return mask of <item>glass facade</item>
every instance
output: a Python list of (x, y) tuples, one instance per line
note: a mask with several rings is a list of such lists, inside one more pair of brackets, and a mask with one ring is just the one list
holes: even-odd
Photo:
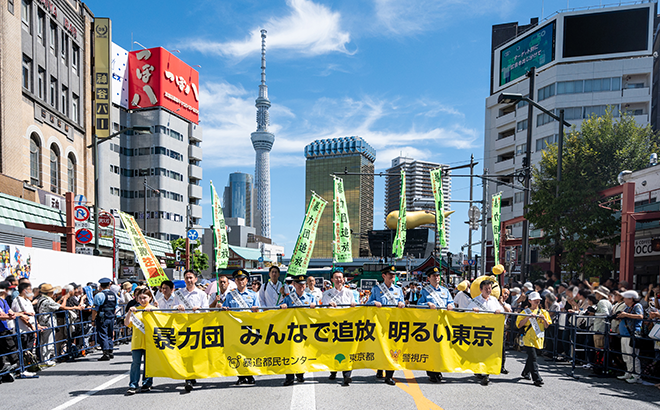
[(253, 226), (253, 206), (252, 202), (253, 192), (253, 179), (252, 175), (243, 173), (232, 173), (229, 177), (229, 182), (225, 189), (223, 196), (223, 212), (225, 217), (234, 218), (244, 218), (246, 226)]

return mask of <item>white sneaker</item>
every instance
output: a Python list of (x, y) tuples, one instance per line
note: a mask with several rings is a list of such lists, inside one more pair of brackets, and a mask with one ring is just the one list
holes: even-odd
[(626, 373), (622, 375), (617, 377), (617, 379), (624, 380), (625, 380), (631, 377), (631, 374), (630, 373)]
[(588, 363), (584, 365), (583, 364), (583, 369), (590, 369), (594, 366), (592, 364)]
[(22, 374), (21, 372), (21, 376), (28, 378), (34, 377), (36, 374), (37, 373), (26, 371), (25, 370)]
[(638, 376), (634, 376), (634, 375), (627, 379), (626, 378), (626, 382), (632, 384), (637, 383), (641, 381), (641, 378)]
[(49, 360), (44, 363), (45, 366), (50, 367), (55, 366), (56, 364), (56, 362), (52, 360)]

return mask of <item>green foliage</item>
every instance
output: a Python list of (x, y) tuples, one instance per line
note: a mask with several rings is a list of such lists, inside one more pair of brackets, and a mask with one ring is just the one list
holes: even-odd
[[(543, 230), (544, 238), (534, 243), (541, 244), (543, 255), (550, 256), (561, 253), (560, 260), (564, 270), (581, 273), (587, 276), (598, 276), (602, 273), (614, 269), (611, 258), (599, 256), (610, 251), (620, 240), (620, 217), (614, 212), (601, 206), (598, 192), (618, 184), (617, 177), (622, 170), (636, 171), (648, 165), (649, 154), (657, 149), (658, 135), (654, 134), (650, 126), (642, 127), (637, 124), (632, 116), (628, 115), (615, 119), (610, 110), (604, 117), (586, 119), (582, 124), (581, 131), (572, 130), (564, 139), (562, 177), (559, 187), (559, 196), (556, 197), (557, 177), (557, 144), (550, 145), (543, 151), (541, 160), (533, 170), (532, 197), (527, 216), (532, 225)], [(619, 203), (609, 203), (607, 207), (615, 209)]]
[[(192, 254), (192, 258), (190, 266), (192, 270), (198, 273), (209, 268), (209, 260), (208, 255), (202, 253), (200, 249), (199, 250), (200, 244), (198, 241), (197, 243), (191, 243)], [(175, 253), (177, 249), (181, 249), (184, 254), (186, 238), (179, 238), (171, 241), (172, 252)], [(174, 262), (168, 262), (168, 267), (174, 267)]]

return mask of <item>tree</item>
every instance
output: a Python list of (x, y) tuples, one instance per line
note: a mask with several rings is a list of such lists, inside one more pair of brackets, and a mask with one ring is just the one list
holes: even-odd
[(593, 116), (582, 123), (581, 131), (572, 130), (565, 139), (563, 152), (562, 179), (559, 185), (559, 196), (556, 197), (557, 177), (557, 144), (550, 145), (543, 151), (541, 160), (533, 170), (531, 201), (526, 217), (534, 227), (543, 231), (543, 238), (534, 243), (540, 244), (543, 256), (557, 255), (564, 270), (581, 273), (587, 276), (599, 276), (606, 271), (611, 271), (615, 268), (610, 257), (598, 257), (599, 253), (604, 254), (601, 248), (608, 250), (620, 242), (620, 218), (614, 211), (621, 206), (617, 203), (609, 203), (606, 208), (601, 206), (598, 192), (618, 184), (617, 175), (624, 170), (635, 171), (644, 168), (648, 163), (650, 153), (657, 149), (658, 135), (653, 132), (650, 126), (640, 127), (631, 115), (625, 115), (615, 119), (610, 109), (602, 118)]
[[(209, 268), (209, 260), (208, 255), (202, 253), (199, 249), (200, 243), (198, 242), (196, 243), (191, 243), (192, 254), (192, 258), (190, 266), (192, 270), (198, 273)], [(186, 240), (183, 238), (178, 238), (170, 242), (172, 247), (172, 250), (175, 254), (177, 249), (181, 250), (182, 254), (185, 253), (185, 244)], [(168, 267), (173, 267), (173, 263), (168, 263)]]

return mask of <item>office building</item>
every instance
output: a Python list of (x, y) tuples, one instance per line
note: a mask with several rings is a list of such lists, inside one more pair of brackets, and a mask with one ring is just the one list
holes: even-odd
[(232, 218), (242, 218), (244, 226), (253, 227), (253, 206), (254, 188), (252, 175), (244, 173), (237, 172), (230, 174), (228, 184), (224, 189), (223, 198), (223, 211), (225, 219)]
[[(418, 211), (435, 211), (435, 201), (431, 182), (430, 171), (439, 168), (445, 169), (449, 166), (431, 162), (417, 160), (403, 156), (392, 159), (391, 167), (386, 170), (385, 196), (384, 217), (393, 211), (398, 211), (400, 204), (401, 183), (400, 172), (404, 168), (406, 176), (406, 209), (408, 213)], [(451, 211), (451, 206), (449, 202), (451, 198), (451, 171), (443, 171), (442, 178), (444, 203), (445, 211)], [(451, 225), (449, 216), (445, 222), (445, 235), (447, 247), (438, 250), (444, 255), (449, 247)], [(436, 223), (424, 226), (437, 231)]]
[(326, 208), (320, 221), (312, 258), (332, 258), (333, 228), (332, 230), (333, 214), (331, 206), (333, 198), (333, 179), (330, 174), (343, 172), (367, 174), (367, 175), (343, 175), (345, 195), (348, 208), (349, 220), (352, 232), (352, 251), (353, 257), (369, 257), (369, 250), (367, 233), (373, 228), (374, 177), (368, 174), (373, 174), (376, 151), (364, 140), (356, 135), (351, 137), (335, 138), (315, 141), (305, 147), (306, 166), (305, 209), (311, 198), (311, 191), (315, 192), (331, 203)]
[[(617, 117), (620, 111), (631, 114), (639, 125), (648, 125), (653, 104), (651, 88), (656, 81), (654, 75), (653, 37), (657, 6), (655, 2), (613, 7), (593, 8), (581, 11), (560, 12), (541, 22), (534, 18), (529, 25), (520, 26), (515, 22), (492, 27), (491, 91), (486, 100), (484, 155), (484, 167), (493, 177), (504, 183), (513, 184), (516, 188), (498, 183), (488, 183), (487, 201), (497, 192), (502, 192), (502, 222), (523, 215), (524, 192), (521, 188), (523, 179), (518, 177), (522, 172), (527, 146), (527, 129), (532, 126), (531, 166), (537, 165), (546, 146), (557, 143), (559, 123), (535, 108), (533, 118), (528, 118), (528, 103), (500, 104), (497, 99), (501, 93), (517, 93), (531, 98), (557, 115), (562, 108), (565, 113), (565, 119), (579, 130), (584, 119), (603, 115), (610, 106)], [(549, 269), (549, 262), (538, 259), (538, 251), (532, 246), (527, 260), (541, 269)], [(493, 263), (492, 232), (488, 228), (487, 270)], [(534, 86), (530, 93), (530, 82), (526, 74), (532, 66), (537, 68)], [(522, 223), (513, 226), (510, 236), (522, 238)], [(531, 227), (530, 237), (541, 235)]]

